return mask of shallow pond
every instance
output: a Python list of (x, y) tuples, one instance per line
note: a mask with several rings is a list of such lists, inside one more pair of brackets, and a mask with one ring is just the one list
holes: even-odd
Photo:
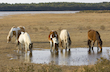
[(21, 61), (34, 63), (41, 64), (39, 63), (44, 64), (44, 63), (46, 64), (53, 63), (59, 65), (67, 65), (71, 66), (74, 65), (72, 66), (77, 65), (88, 65), (95, 64), (98, 58), (99, 59), (101, 57), (109, 58), (108, 54), (109, 55), (110, 55), (109, 50), (110, 52), (110, 47), (103, 47), (103, 48), (102, 52), (97, 52), (97, 48), (95, 46), (94, 49), (94, 53), (93, 51), (89, 52), (88, 53), (88, 48), (71, 48), (71, 50), (69, 51), (65, 51), (65, 48), (62, 53), (60, 50), (58, 53), (52, 53), (51, 54), (50, 49), (45, 49), (39, 50), (38, 48), (34, 48), (37, 50), (33, 50), (32, 55), (30, 55), (28, 51), (28, 53), (25, 53), (19, 52), (18, 55), (14, 56), (16, 55), (10, 55), (13, 57), (9, 59), (20, 59)]

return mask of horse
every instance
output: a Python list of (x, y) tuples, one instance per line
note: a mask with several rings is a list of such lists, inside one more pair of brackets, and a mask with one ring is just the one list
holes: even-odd
[(21, 47), (23, 50), (25, 45), (25, 53), (26, 51), (26, 54), (29, 49), (31, 54), (32, 53), (33, 43), (31, 41), (29, 34), (26, 32), (21, 32), (21, 33), (18, 40), (18, 44), (16, 45), (20, 45), (21, 43)]
[(52, 53), (52, 48), (53, 46), (53, 51), (59, 52), (58, 51), (59, 44), (58, 39), (58, 35), (57, 31), (51, 30), (53, 31), (50, 31), (48, 38), (48, 39), (50, 43), (50, 50)]
[(23, 26), (19, 26), (17, 27), (13, 26), (10, 30), (7, 36), (7, 43), (9, 43), (10, 42), (12, 37), (15, 36), (16, 42), (17, 44), (17, 41), (21, 32), (25, 32), (25, 27)]
[(70, 50), (71, 40), (69, 32), (65, 29), (63, 29), (62, 31), (61, 29), (60, 36), (60, 45), (63, 49), (64, 47), (66, 51), (68, 47), (69, 51)]
[(89, 52), (91, 48), (91, 43), (93, 40), (92, 51), (95, 43), (96, 40), (97, 42), (97, 49), (98, 51), (100, 46), (100, 51), (102, 51), (102, 43), (103, 43), (101, 39), (101, 37), (98, 31), (93, 30), (89, 30), (88, 33), (88, 40)]

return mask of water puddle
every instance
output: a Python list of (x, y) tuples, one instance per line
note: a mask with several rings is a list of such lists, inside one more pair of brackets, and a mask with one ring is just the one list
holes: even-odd
[(45, 49), (41, 50), (37, 49), (38, 50), (33, 50), (32, 55), (30, 55), (28, 51), (28, 53), (21, 52), (17, 54), (19, 55), (14, 56), (16, 55), (9, 55), (7, 56), (11, 56), (13, 57), (9, 59), (20, 59), (21, 61), (34, 63), (39, 64), (41, 63), (42, 64), (46, 63), (45, 64), (53, 63), (59, 65), (67, 65), (71, 66), (78, 65), (88, 65), (95, 64), (98, 58), (99, 59), (100, 57), (104, 57), (109, 59), (109, 56), (107, 55), (110, 55), (109, 50), (110, 52), (110, 47), (103, 47), (103, 48), (102, 52), (97, 52), (97, 48), (95, 46), (94, 48), (94, 53), (93, 51), (89, 52), (88, 53), (88, 48), (72, 48), (70, 49), (72, 50), (68, 51), (63, 50), (63, 52), (59, 51), (58, 53), (52, 53), (51, 54), (50, 49)]

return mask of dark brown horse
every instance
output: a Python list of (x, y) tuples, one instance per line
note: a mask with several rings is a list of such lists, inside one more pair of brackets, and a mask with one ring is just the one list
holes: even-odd
[(96, 40), (97, 42), (97, 47), (98, 49), (96, 50), (99, 50), (98, 46), (99, 48), (100, 46), (100, 51), (102, 51), (102, 42), (99, 32), (94, 30), (89, 30), (88, 33), (88, 40), (89, 52), (91, 48), (91, 43), (93, 40), (92, 51), (95, 43)]

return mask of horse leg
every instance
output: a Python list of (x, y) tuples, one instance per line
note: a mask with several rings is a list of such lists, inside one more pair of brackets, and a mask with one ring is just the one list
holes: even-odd
[(24, 48), (24, 44), (21, 44), (22, 51)]
[(16, 45), (16, 46), (19, 52), (20, 45), (20, 42), (18, 41)]
[(95, 43), (95, 42), (94, 40), (93, 42), (92, 51)]
[(69, 36), (68, 48), (69, 46), (69, 52), (70, 50), (71, 40)]
[(88, 40), (89, 52), (91, 48), (91, 40), (88, 39)]
[(17, 41), (16, 46), (17, 47), (20, 43), (21, 42)]
[(64, 46), (65, 44), (64, 48), (65, 46), (65, 50), (67, 50), (67, 39), (64, 40)]
[(25, 51), (27, 54), (27, 45), (25, 43)]
[(67, 47), (65, 48), (69, 49), (69, 39), (67, 42)]
[(70, 51), (70, 40), (69, 39), (67, 43), (67, 47)]
[(68, 42), (68, 45), (67, 45), (70, 52), (70, 44)]
[(63, 49), (63, 42), (64, 41), (60, 40), (61, 52)]
[(98, 43), (97, 41), (97, 52), (99, 50)]
[(52, 53), (52, 48), (53, 44), (51, 40), (50, 42), (50, 50)]
[(67, 52), (67, 43), (65, 43), (65, 49)]
[(57, 51), (56, 50), (55, 47), (55, 43), (53, 43), (53, 52)]

